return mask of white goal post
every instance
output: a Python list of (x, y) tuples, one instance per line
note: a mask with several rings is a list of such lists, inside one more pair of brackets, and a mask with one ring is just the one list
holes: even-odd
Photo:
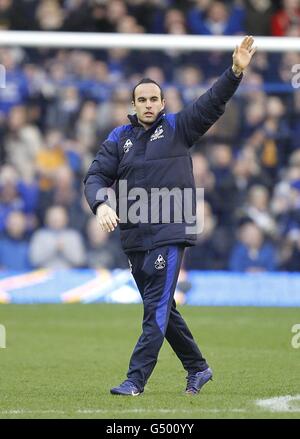
[[(213, 50), (232, 51), (236, 45), (240, 43), (243, 37), (242, 35), (232, 36), (214, 36), (192, 35), (140, 34), (90, 33), (68, 32), (20, 31), (0, 31), (0, 47), (16, 46), (25, 47), (67, 48), (95, 49), (100, 48), (110, 49), (113, 48), (121, 48), (147, 50), (175, 50), (208, 51)], [(255, 37), (255, 44), (259, 50), (271, 52), (275, 52), (300, 51), (300, 38), (294, 37)]]

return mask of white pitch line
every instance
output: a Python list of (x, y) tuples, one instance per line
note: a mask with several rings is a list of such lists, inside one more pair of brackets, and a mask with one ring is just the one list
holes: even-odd
[(266, 409), (272, 412), (290, 412), (288, 413), (296, 412), (300, 412), (300, 404), (298, 407), (294, 407), (291, 405), (295, 402), (296, 402), (300, 403), (300, 395), (296, 395), (292, 396), (291, 395), (287, 395), (285, 396), (275, 397), (267, 399), (260, 399), (256, 401), (257, 406), (261, 408)]
[(49, 413), (56, 414), (62, 414), (66, 413), (65, 411), (55, 410), (36, 410), (18, 409), (13, 409), (9, 410), (2, 410), (1, 409), (0, 414), (31, 414), (35, 413), (46, 414), (51, 414)]
[[(213, 413), (218, 412), (228, 412), (226, 411), (235, 412), (244, 412), (247, 410), (239, 409), (229, 409), (231, 410), (223, 409), (206, 409), (190, 410), (181, 409), (183, 410), (177, 409), (152, 409), (154, 410), (148, 409), (131, 409), (125, 410), (127, 409), (123, 410), (117, 410), (116, 413), (147, 413), (147, 412), (151, 413), (155, 412), (164, 413), (194, 413), (209, 412)], [(78, 410), (77, 413), (85, 414), (100, 413), (111, 413), (111, 410), (106, 410), (98, 409), (92, 410), (94, 409), (85, 409), (83, 410)]]
[[(145, 409), (141, 408), (139, 409), (127, 409), (115, 410), (115, 415), (121, 414), (140, 413), (144, 414), (151, 413), (171, 414), (180, 413), (199, 413), (197, 414), (206, 413), (246, 413), (251, 411), (246, 409), (231, 408), (225, 409), (208, 409), (204, 408), (194, 409)], [(300, 394), (292, 396), (290, 395), (277, 397), (266, 399), (260, 399), (255, 401), (256, 405), (262, 409), (266, 409), (272, 412), (287, 412), (291, 413), (296, 412), (296, 413), (300, 412), (300, 407), (294, 407), (290, 405), (296, 402), (300, 402)], [(95, 414), (111, 414), (113, 410), (102, 409), (84, 408), (71, 411), (50, 409), (46, 410), (13, 409), (7, 410), (0, 410), (0, 415), (15, 415), (38, 414), (44, 414), (69, 415), (73, 413), (78, 415), (83, 414), (91, 415)]]
[[(152, 409), (123, 409), (121, 410), (116, 410), (114, 414), (133, 413), (150, 413), (157, 412), (162, 414), (171, 413), (199, 413), (203, 412), (208, 413), (235, 412), (242, 413), (248, 411), (244, 409), (201, 409), (195, 410), (187, 409), (189, 410), (181, 409)], [(4, 415), (23, 414), (23, 415), (30, 414), (59, 414), (64, 415), (72, 413), (72, 411), (56, 410), (38, 410), (16, 409), (9, 410), (0, 410), (0, 415)], [(74, 413), (79, 414), (110, 414), (113, 410), (99, 409), (79, 409), (74, 411)]]

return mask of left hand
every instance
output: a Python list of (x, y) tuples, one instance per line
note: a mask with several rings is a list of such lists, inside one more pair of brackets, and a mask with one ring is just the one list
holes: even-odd
[(232, 56), (233, 60), (233, 64), (232, 68), (235, 74), (240, 75), (249, 64), (257, 48), (256, 47), (252, 47), (253, 45), (254, 40), (252, 36), (246, 36), (243, 40), (240, 46), (236, 46)]

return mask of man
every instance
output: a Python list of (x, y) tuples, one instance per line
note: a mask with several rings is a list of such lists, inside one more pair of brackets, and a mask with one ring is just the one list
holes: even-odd
[[(115, 182), (126, 182), (128, 192), (140, 187), (148, 194), (155, 188), (179, 189), (179, 195), (184, 194), (185, 188), (192, 188), (193, 198), (193, 206), (195, 206), (195, 186), (189, 149), (198, 138), (205, 133), (224, 112), (226, 102), (232, 97), (242, 78), (242, 73), (249, 63), (255, 51), (252, 36), (246, 36), (240, 46), (236, 46), (233, 55), (233, 64), (205, 94), (177, 114), (164, 114), (165, 101), (160, 86), (152, 80), (144, 79), (133, 90), (133, 107), (136, 114), (128, 117), (131, 123), (114, 129), (102, 145), (85, 178), (85, 193), (92, 211), (96, 214), (102, 229), (109, 232), (115, 230), (119, 221), (122, 246), (129, 259), (131, 270), (143, 300), (144, 310), (143, 331), (132, 354), (126, 380), (119, 386), (111, 389), (111, 394), (136, 396), (142, 393), (157, 361), (159, 352), (165, 336), (188, 373), (187, 380), (186, 393), (193, 395), (198, 393), (204, 384), (212, 378), (212, 372), (202, 355), (181, 315), (176, 309), (175, 302), (173, 298), (185, 246), (194, 245), (197, 236), (186, 227), (191, 223), (181, 216), (181, 221), (175, 218), (179, 204), (173, 205), (172, 219), (165, 221), (160, 218), (163, 207), (158, 201), (151, 209), (151, 214), (158, 211), (159, 220), (150, 220), (148, 215), (150, 208), (147, 200), (142, 200), (139, 205), (146, 215), (137, 222), (133, 217), (134, 206), (132, 196), (124, 195), (123, 187), (117, 187), (118, 214), (107, 199), (108, 189)], [(124, 208), (131, 218), (124, 220)]]

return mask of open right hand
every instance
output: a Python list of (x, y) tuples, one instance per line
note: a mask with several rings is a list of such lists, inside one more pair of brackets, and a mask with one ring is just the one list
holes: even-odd
[(116, 213), (111, 207), (104, 203), (100, 205), (99, 205), (97, 209), (96, 214), (97, 219), (102, 231), (111, 232), (117, 227), (117, 222), (120, 221)]

